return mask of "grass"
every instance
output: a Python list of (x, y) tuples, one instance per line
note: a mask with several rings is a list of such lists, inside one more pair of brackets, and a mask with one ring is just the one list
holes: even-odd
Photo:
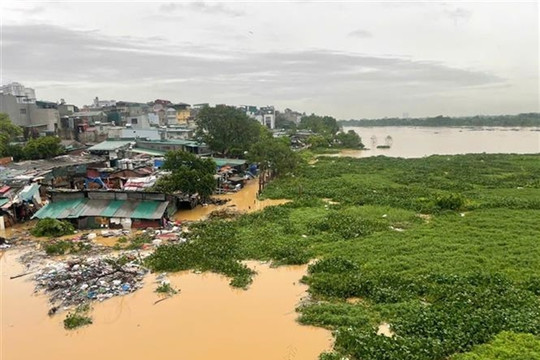
[[(380, 157), (361, 159), (320, 157), (316, 164), (304, 164), (293, 177), (282, 178), (270, 184), (262, 196), (269, 198), (289, 198), (292, 202), (241, 216), (231, 221), (214, 220), (193, 226), (188, 243), (160, 247), (147, 260), (148, 265), (158, 271), (172, 271), (192, 269), (217, 272), (230, 277), (232, 286), (247, 287), (254, 273), (240, 262), (247, 259), (270, 260), (278, 264), (304, 264), (314, 258), (320, 259), (309, 270), (303, 281), (308, 285), (313, 302), (299, 307), (300, 322), (332, 329), (336, 339), (333, 351), (322, 355), (321, 359), (380, 359), (441, 360), (491, 342), (501, 333), (519, 333), (540, 334), (540, 223), (537, 218), (540, 207), (540, 155), (473, 155), (435, 156), (419, 159), (400, 159)], [(391, 338), (377, 335), (377, 326), (382, 322), (388, 322), (396, 336)], [(346, 302), (351, 297), (361, 299), (357, 304)], [(322, 199), (332, 199), (331, 204)]]

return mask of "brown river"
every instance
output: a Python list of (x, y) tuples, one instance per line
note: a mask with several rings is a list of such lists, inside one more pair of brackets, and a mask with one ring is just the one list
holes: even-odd
[[(511, 128), (489, 127), (484, 128), (428, 127), (344, 127), (343, 131), (354, 130), (359, 134), (364, 145), (371, 150), (345, 150), (339, 155), (355, 157), (365, 157), (382, 155), (394, 157), (412, 158), (421, 157), (437, 154), (445, 155), (452, 154), (479, 153), (540, 153), (540, 128)], [(388, 136), (391, 145), (389, 149), (377, 149), (377, 145), (386, 145)]]
[[(47, 312), (50, 307), (46, 296), (33, 293), (34, 285), (30, 275), (10, 280), (8, 277), (24, 273), (23, 267), (16, 259), (22, 253), (14, 249), (0, 253), (0, 302), (1, 311), (0, 360), (52, 359), (172, 359), (200, 360), (221, 359), (268, 359), (317, 359), (319, 354), (332, 347), (332, 336), (328, 330), (298, 324), (295, 309), (306, 294), (307, 287), (299, 282), (306, 270), (306, 266), (293, 266), (274, 268), (258, 262), (247, 262), (248, 266), (256, 270), (257, 274), (248, 290), (237, 290), (228, 285), (229, 279), (215, 274), (186, 272), (167, 275), (173, 287), (180, 290), (179, 294), (153, 305), (160, 297), (154, 291), (157, 286), (153, 273), (147, 276), (143, 288), (131, 294), (95, 303), (91, 313), (94, 324), (74, 331), (66, 331), (63, 327), (64, 312), (49, 318)], [(260, 201), (256, 199), (258, 184), (254, 179), (239, 193), (217, 196), (232, 199), (227, 204), (219, 206), (210, 205), (178, 213), (176, 219), (197, 220), (205, 217), (215, 209), (225, 207), (248, 212), (285, 202), (277, 200)], [(17, 229), (0, 235), (8, 236)]]

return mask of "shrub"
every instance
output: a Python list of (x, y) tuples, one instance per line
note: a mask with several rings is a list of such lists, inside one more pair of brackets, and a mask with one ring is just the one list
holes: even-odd
[(437, 197), (436, 201), (436, 205), (439, 209), (444, 210), (451, 210), (456, 211), (462, 209), (465, 204), (465, 199), (462, 195), (458, 194), (449, 194), (443, 195)]
[(34, 228), (31, 229), (30, 232), (33, 236), (40, 237), (46, 236), (51, 237), (67, 235), (72, 234), (75, 230), (73, 225), (67, 221), (63, 221), (49, 218), (40, 219)]

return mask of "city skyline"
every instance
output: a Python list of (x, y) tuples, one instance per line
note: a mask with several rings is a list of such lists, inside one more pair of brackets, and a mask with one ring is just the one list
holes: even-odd
[(404, 2), (312, 3), (203, 3), (77, 3), (11, 2), (2, 3), (2, 85), (14, 80), (36, 90), (38, 99), (57, 101), (62, 98), (78, 106), (91, 104), (94, 98), (144, 102), (160, 98), (191, 103), (275, 105), (279, 109), (290, 108), (303, 112), (334, 116), (340, 119), (398, 117), (407, 112), (410, 117), (445, 115), (508, 114), (539, 111), (538, 66), (538, 6), (536, 2), (512, 3), (408, 3)]

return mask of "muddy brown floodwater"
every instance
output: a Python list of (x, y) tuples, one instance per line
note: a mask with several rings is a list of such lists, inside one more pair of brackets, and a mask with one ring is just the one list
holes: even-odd
[(16, 261), (18, 250), (9, 250), (0, 258), (1, 274), (1, 360), (36, 359), (44, 360), (77, 358), (81, 360), (108, 359), (185, 359), (190, 360), (237, 359), (317, 359), (318, 354), (331, 348), (332, 337), (329, 331), (319, 328), (300, 325), (296, 322), (297, 314), (294, 309), (305, 294), (306, 286), (298, 282), (305, 272), (306, 266), (272, 268), (257, 262), (249, 262), (248, 266), (255, 268), (258, 273), (248, 291), (233, 289), (228, 284), (229, 280), (219, 275), (187, 272), (169, 275), (172, 286), (182, 291), (178, 294), (153, 306), (160, 297), (154, 291), (156, 286), (153, 275), (148, 276), (142, 289), (127, 296), (114, 298), (94, 304), (92, 314), (94, 324), (77, 330), (71, 331), (64, 330), (62, 322), (66, 312), (51, 317), (47, 316), (48, 302), (45, 296), (33, 294), (33, 283), (28, 276), (10, 280), (9, 277), (21, 273), (24, 267)]
[(182, 221), (194, 221), (206, 218), (212, 211), (220, 209), (227, 208), (241, 212), (249, 212), (261, 210), (268, 206), (284, 204), (290, 200), (281, 199), (273, 200), (275, 199), (257, 200), (258, 184), (258, 179), (252, 179), (254, 180), (249, 180), (245, 187), (237, 193), (216, 195), (212, 197), (219, 199), (229, 199), (232, 200), (223, 205), (212, 205), (202, 206), (200, 205), (191, 210), (180, 210), (174, 215), (175, 220)]

